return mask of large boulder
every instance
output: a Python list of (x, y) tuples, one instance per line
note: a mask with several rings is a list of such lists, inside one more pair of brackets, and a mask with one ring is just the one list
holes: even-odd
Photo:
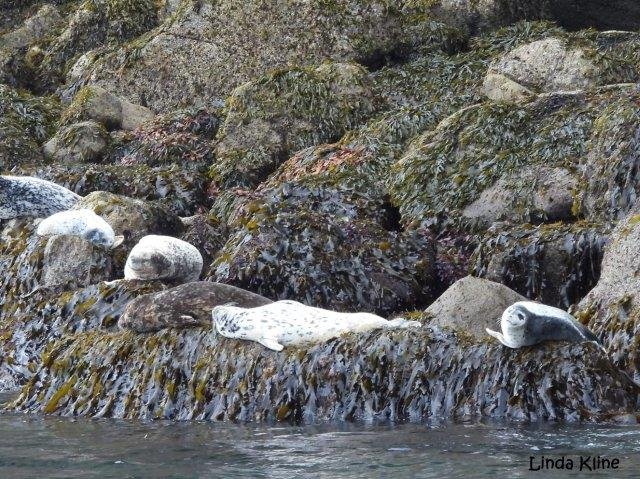
[(422, 232), (399, 232), (385, 228), (386, 209), (381, 199), (348, 188), (320, 187), (291, 182), (263, 192), (244, 206), (232, 225), (234, 231), (213, 262), (207, 278), (241, 287), (273, 299), (294, 299), (308, 304), (335, 310), (376, 312), (384, 314), (407, 309), (428, 301), (432, 296), (435, 283), (435, 249), (433, 241)]
[(315, 69), (296, 69), (277, 72), (246, 84), (236, 89), (229, 100), (228, 111), (216, 150), (216, 161), (212, 169), (213, 177), (220, 186), (233, 186), (252, 187), (262, 181), (296, 150), (340, 137), (346, 131), (352, 128), (373, 112), (375, 107), (366, 70), (354, 64), (327, 63)]
[(228, 285), (209, 282), (191, 282), (160, 292), (139, 296), (130, 302), (117, 323), (120, 328), (134, 331), (138, 333), (148, 333), (158, 331), (165, 328), (203, 327), (208, 329), (212, 329), (212, 310), (216, 306), (232, 303), (236, 306), (250, 308), (263, 306), (272, 302), (268, 299), (250, 292)]
[(44, 146), (44, 154), (49, 159), (61, 163), (75, 164), (78, 163), (96, 163), (105, 159), (109, 145), (109, 137), (107, 132), (103, 126), (94, 121), (83, 121), (85, 122), (75, 123), (61, 128)]
[(595, 286), (576, 308), (575, 313), (599, 337), (616, 365), (637, 378), (640, 373), (640, 311), (640, 216), (636, 207), (625, 219), (621, 220), (612, 233), (604, 253), (600, 278)]
[(569, 224), (556, 223), (548, 225), (533, 226), (529, 225), (513, 226), (497, 225), (482, 238), (472, 260), (475, 275), (504, 284), (528, 298), (565, 309), (581, 300), (598, 281), (604, 246), (607, 240), (607, 227), (600, 224), (579, 223)]
[[(392, 199), (399, 206), (404, 224), (434, 225), (438, 228), (478, 226), (483, 230), (494, 217), (503, 217), (521, 223), (546, 221), (545, 217), (568, 217), (569, 191), (576, 197), (576, 206), (570, 214), (580, 213), (581, 191), (576, 191), (575, 172), (590, 175), (583, 166), (591, 150), (600, 147), (590, 139), (598, 137), (603, 121), (610, 125), (609, 136), (619, 138), (627, 130), (627, 110), (619, 104), (629, 104), (637, 99), (638, 92), (633, 84), (598, 89), (594, 93), (580, 92), (541, 94), (532, 103), (515, 105), (489, 102), (465, 108), (445, 119), (434, 129), (418, 136), (395, 165), (390, 179)], [(467, 210), (469, 218), (465, 218), (464, 210), (481, 198), (484, 191), (491, 189), (511, 192), (500, 197), (508, 200), (507, 205), (499, 205), (500, 211), (480, 214)], [(519, 173), (524, 166), (535, 175), (541, 171), (554, 172), (552, 176), (540, 178), (537, 182), (520, 181)], [(598, 183), (618, 181), (615, 170)], [(480, 202), (491, 203), (493, 195), (490, 190)], [(475, 216), (487, 218), (477, 224)], [(582, 185), (583, 176), (578, 176), (578, 185)], [(555, 212), (555, 204), (562, 206)]]
[(67, 124), (90, 120), (100, 123), (110, 130), (114, 129), (133, 130), (154, 119), (155, 115), (151, 110), (142, 106), (133, 104), (114, 95), (99, 87), (85, 87), (76, 94), (73, 101), (63, 113), (62, 123)]
[(425, 311), (426, 315), (431, 318), (428, 324), (432, 326), (437, 326), (457, 330), (479, 339), (486, 338), (485, 328), (495, 329), (504, 310), (514, 303), (527, 299), (502, 284), (475, 277), (468, 276), (459, 280), (450, 287), (433, 303)]
[(469, 419), (482, 417), (526, 421), (596, 421), (634, 418), (638, 388), (593, 344), (551, 344), (515, 351), (493, 342), (478, 342), (428, 330), (375, 332), (348, 335), (303, 349), (288, 348), (278, 354), (253, 342), (227, 339), (200, 329), (166, 330), (144, 336), (128, 331), (115, 333), (91, 332), (66, 336), (48, 346), (43, 363), (10, 408), (18, 411), (69, 416), (222, 421), (280, 421), (292, 424), (360, 420), (420, 421), (447, 418)]

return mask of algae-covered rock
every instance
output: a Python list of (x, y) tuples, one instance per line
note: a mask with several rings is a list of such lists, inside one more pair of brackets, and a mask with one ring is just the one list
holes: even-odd
[(153, 112), (147, 108), (123, 100), (101, 88), (95, 87), (85, 87), (76, 94), (73, 101), (63, 113), (62, 123), (67, 124), (89, 120), (94, 120), (110, 130), (114, 129), (133, 130), (144, 124), (153, 120), (155, 116)]
[(312, 423), (329, 420), (423, 420), (446, 417), (451, 418), (489, 417), (522, 420), (596, 421), (634, 413), (637, 389), (594, 344), (553, 344), (513, 351), (500, 345), (457, 339), (455, 335), (420, 330), (409, 332), (378, 331), (360, 335), (351, 334), (305, 349), (291, 348), (277, 354), (257, 344), (221, 338), (208, 331), (191, 329), (182, 331), (166, 330), (150, 335), (136, 335), (131, 332), (108, 333), (92, 332), (64, 337), (47, 348), (43, 364), (11, 407), (15, 410), (71, 416), (246, 421), (280, 421), (292, 423)]
[(475, 267), (475, 274), (490, 280), (504, 284), (529, 298), (565, 309), (581, 300), (592, 287), (598, 282), (604, 246), (607, 240), (607, 228), (597, 224), (582, 223), (568, 224), (557, 224), (536, 226), (524, 225), (487, 232), (474, 255)]
[(433, 243), (423, 232), (399, 232), (384, 229), (385, 208), (381, 200), (356, 190), (309, 186), (304, 184), (284, 183), (281, 187), (264, 192), (258, 199), (245, 205), (245, 214), (239, 215), (235, 230), (213, 263), (209, 276), (217, 281), (234, 285), (274, 299), (292, 299), (328, 309), (385, 313), (409, 308), (430, 299), (435, 276), (434, 260), (435, 250)]
[(96, 84), (135, 103), (144, 98), (154, 111), (166, 111), (183, 106), (206, 106), (212, 98), (222, 99), (229, 95), (237, 86), (264, 75), (271, 71), (296, 65), (303, 67), (316, 65), (326, 60), (377, 65), (411, 51), (460, 46), (464, 33), (438, 21), (430, 14), (433, 2), (390, 2), (354, 0), (324, 3), (302, 1), (265, 3), (252, 1), (239, 3), (234, 0), (207, 2), (187, 0), (159, 28), (120, 49), (114, 49), (103, 54), (86, 68), (80, 83)]
[(5, 172), (16, 166), (26, 165), (41, 161), (42, 157), (40, 146), (43, 141), (55, 131), (55, 124), (60, 108), (56, 100), (46, 97), (35, 97), (26, 93), (18, 92), (7, 86), (0, 84), (0, 171)]
[(111, 260), (105, 251), (95, 247), (85, 239), (75, 236), (64, 236), (54, 236), (49, 239), (45, 247), (42, 268), (42, 286), (47, 287), (72, 284), (79, 286), (86, 286), (110, 279), (112, 266)]
[(431, 326), (445, 327), (462, 331), (478, 339), (486, 338), (485, 328), (495, 329), (504, 310), (516, 302), (527, 299), (502, 284), (475, 277), (468, 276), (459, 280), (451, 286), (433, 303), (425, 311), (426, 315), (431, 318), (428, 323)]
[(228, 113), (221, 131), (220, 141), (216, 149), (216, 162), (212, 169), (212, 174), (219, 186), (255, 186), (278, 167), (294, 151), (312, 145), (339, 138), (344, 132), (352, 128), (372, 113), (375, 107), (366, 72), (363, 68), (352, 64), (328, 63), (314, 69), (283, 70), (241, 86), (235, 90), (228, 102)]
[(83, 121), (85, 122), (75, 123), (60, 129), (53, 138), (44, 145), (44, 153), (46, 157), (59, 163), (94, 163), (102, 161), (106, 155), (109, 144), (109, 137), (107, 132), (103, 126), (94, 121)]
[(58, 10), (54, 5), (45, 4), (32, 16), (25, 20), (23, 24), (18, 28), (0, 35), (0, 49), (18, 49), (26, 47), (35, 41), (47, 35), (56, 25), (62, 19)]
[(134, 243), (144, 236), (152, 234), (178, 235), (185, 229), (180, 218), (158, 205), (133, 198), (117, 195), (102, 191), (98, 191), (88, 195), (79, 201), (74, 209), (91, 209), (97, 214), (106, 220), (114, 230), (117, 235), (125, 235), (129, 243)]
[[(598, 126), (610, 109), (614, 109), (613, 115), (619, 115), (615, 105), (632, 95), (636, 95), (634, 87), (621, 85), (614, 88), (604, 88), (592, 93), (582, 92), (547, 94), (540, 95), (536, 101), (523, 105), (514, 105), (489, 102), (463, 109), (441, 122), (436, 129), (425, 133), (416, 138), (405, 154), (394, 166), (394, 174), (391, 178), (391, 193), (401, 212), (405, 224), (421, 223), (439, 228), (468, 224), (461, 212), (479, 198), (483, 192), (501, 180), (503, 189), (510, 183), (511, 196), (508, 207), (511, 218), (524, 223), (546, 218), (544, 202), (536, 204), (536, 193), (544, 184), (520, 181), (517, 172), (525, 165), (530, 168), (562, 168), (570, 172), (579, 172), (582, 163), (592, 147), (591, 138), (598, 133)], [(610, 135), (619, 134), (614, 128)]]
[(208, 329), (212, 329), (212, 311), (215, 306), (231, 304), (241, 307), (251, 308), (265, 305), (272, 302), (268, 299), (250, 292), (229, 285), (207, 282), (191, 282), (161, 292), (139, 296), (130, 302), (118, 322), (118, 327), (141, 333), (155, 332), (165, 328), (176, 328), (180, 329), (199, 326)]
[(528, 100), (535, 93), (584, 89), (611, 84), (633, 82), (638, 80), (639, 76), (640, 57), (637, 52), (640, 41), (640, 35), (631, 33), (607, 32), (600, 34), (587, 32), (543, 39), (519, 47), (502, 56), (491, 64), (484, 82), (484, 91), (489, 98), (498, 101), (509, 101)]
[(600, 278), (595, 286), (576, 308), (576, 316), (588, 325), (601, 340), (615, 364), (637, 378), (640, 373), (640, 311), (639, 302), (640, 280), (638, 274), (640, 270), (640, 216), (635, 209), (621, 221), (612, 232), (608, 243), (605, 248)]
[[(9, 377), (13, 379), (14, 386), (25, 383), (37, 369), (38, 365), (48, 360), (44, 349), (62, 335), (90, 331), (115, 329), (117, 321), (130, 300), (139, 295), (159, 291), (165, 287), (161, 283), (153, 282), (117, 281), (109, 283), (102, 282), (79, 289), (50, 288), (42, 288), (27, 296), (13, 296), (9, 302), (2, 302), (0, 313), (0, 377)], [(5, 292), (6, 282), (0, 288), (0, 293)]]
[(180, 238), (196, 247), (203, 257), (205, 271), (209, 266), (214, 258), (227, 241), (229, 234), (224, 225), (213, 221), (205, 215), (197, 215), (181, 219), (186, 229)]

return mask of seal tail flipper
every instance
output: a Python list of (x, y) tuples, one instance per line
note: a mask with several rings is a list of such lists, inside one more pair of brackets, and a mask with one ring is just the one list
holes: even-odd
[(264, 346), (272, 350), (277, 351), (282, 351), (285, 347), (276, 340), (277, 339), (267, 338), (261, 338), (256, 341), (258, 342)]
[(396, 318), (391, 320), (387, 321), (387, 323), (384, 327), (387, 329), (398, 329), (419, 328), (423, 324), (418, 321), (413, 321), (407, 320), (403, 318)]
[(497, 339), (504, 345), (511, 348), (511, 347), (506, 341), (504, 337), (501, 333), (488, 329), (490, 328), (485, 328), (486, 332), (491, 336)]

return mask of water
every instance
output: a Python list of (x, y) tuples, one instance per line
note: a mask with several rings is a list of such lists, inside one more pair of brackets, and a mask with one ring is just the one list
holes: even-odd
[[(638, 477), (640, 470), (640, 428), (636, 426), (519, 425), (502, 423), (444, 424), (428, 426), (417, 424), (340, 424), (303, 427), (162, 421), (145, 423), (108, 420), (71, 419), (4, 414), (0, 418), (0, 475), (1, 479), (30, 478), (273, 478), (382, 478), (569, 477)], [(573, 472), (544, 471), (529, 472), (529, 455), (559, 458), (563, 455), (577, 460)], [(577, 455), (604, 455), (620, 461), (620, 469), (598, 472), (579, 472)]]

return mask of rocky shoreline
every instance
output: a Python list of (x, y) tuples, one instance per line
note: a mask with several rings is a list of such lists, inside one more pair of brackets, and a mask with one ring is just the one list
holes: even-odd
[[(494, 1), (480, 2), (249, 2), (194, 0), (60, 0), (4, 3), (0, 8), (0, 174), (50, 179), (83, 197), (74, 208), (91, 209), (125, 240), (109, 251), (75, 236), (38, 237), (34, 218), (0, 219), (0, 391), (22, 387), (18, 400), (4, 407), (26, 412), (97, 417), (309, 422), (362, 419), (423, 420), (437, 417), (636, 422), (640, 416), (639, 390), (631, 378), (640, 377), (638, 288), (640, 217), (636, 200), (640, 185), (640, 19), (637, 3), (618, 0), (605, 12), (599, 2)], [(174, 327), (177, 310), (163, 316), (158, 304), (196, 304), (196, 313), (229, 296), (230, 285), (245, 291), (232, 293), (258, 304), (285, 299), (343, 312), (371, 312), (389, 318), (401, 315), (424, 324), (418, 331), (380, 331), (347, 335), (319, 344), (276, 352), (216, 335), (202, 318), (188, 328)], [(519, 350), (504, 348), (484, 333), (508, 305), (523, 297), (569, 310), (598, 336), (607, 353), (590, 344), (551, 343)], [(201, 282), (180, 286), (171, 281), (124, 281), (125, 260), (138, 240), (147, 235), (168, 235), (195, 245), (205, 262)], [(128, 304), (136, 299), (150, 328), (117, 327)]]

